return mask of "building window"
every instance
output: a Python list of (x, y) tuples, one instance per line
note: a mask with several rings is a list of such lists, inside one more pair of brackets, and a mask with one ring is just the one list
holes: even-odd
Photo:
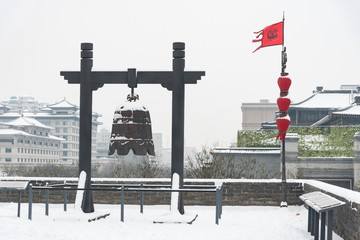
[(56, 121), (55, 124), (56, 125), (60, 125), (60, 121)]
[(63, 128), (63, 133), (68, 133), (68, 128)]
[(10, 148), (6, 148), (5, 151), (7, 153), (11, 153), (12, 151), (12, 149)]
[(60, 133), (60, 128), (56, 128), (55, 131), (56, 133)]
[(68, 147), (67, 143), (64, 143), (63, 146), (63, 148), (68, 148)]
[(65, 121), (63, 121), (63, 126), (66, 126), (67, 124), (67, 122)]
[(11, 158), (5, 158), (5, 162), (11, 162)]

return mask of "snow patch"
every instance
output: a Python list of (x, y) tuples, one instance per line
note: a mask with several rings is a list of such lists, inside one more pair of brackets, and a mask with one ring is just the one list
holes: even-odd
[[(170, 211), (173, 212), (175, 211), (178, 212), (177, 207), (178, 209), (179, 193), (180, 192), (172, 192), (171, 195), (171, 200)], [(180, 186), (180, 179), (178, 174), (176, 173), (174, 173), (172, 179), (172, 190), (178, 190)]]
[[(83, 202), (84, 190), (77, 190), (75, 201), (74, 207), (75, 211), (80, 210), (81, 210), (82, 202)], [(86, 172), (84, 171), (82, 171), (79, 176), (78, 187), (79, 188), (85, 188), (86, 178)]]
[(332, 193), (336, 195), (345, 199), (350, 202), (354, 202), (358, 204), (360, 204), (360, 192), (355, 191), (347, 189), (333, 185), (318, 181), (314, 180), (300, 180), (303, 182), (311, 185), (324, 191)]

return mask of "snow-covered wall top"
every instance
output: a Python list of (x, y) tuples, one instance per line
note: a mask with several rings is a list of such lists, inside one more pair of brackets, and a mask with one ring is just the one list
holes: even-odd
[[(360, 192), (354, 191), (333, 185), (329, 184), (319, 181), (314, 180), (294, 179), (288, 179), (287, 182), (290, 183), (306, 183), (330, 193), (340, 196), (344, 198), (350, 202), (354, 202), (360, 204)], [(235, 182), (244, 183), (281, 183), (281, 179), (184, 179), (184, 182), (195, 182), (199, 183), (204, 182), (214, 182), (215, 185), (220, 185), (223, 183), (237, 183)], [(99, 182), (137, 182), (141, 183), (146, 182), (162, 182), (171, 183), (171, 178), (92, 178), (92, 181)], [(66, 178), (32, 177), (0, 177), (0, 181), (5, 180), (17, 180), (22, 181), (26, 180), (33, 181), (65, 181), (69, 182), (74, 181), (78, 181), (78, 178)]]

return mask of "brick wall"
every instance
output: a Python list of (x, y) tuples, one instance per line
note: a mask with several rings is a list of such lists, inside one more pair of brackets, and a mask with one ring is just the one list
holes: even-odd
[[(249, 182), (240, 181), (226, 182), (226, 179), (223, 184), (223, 205), (244, 205), (279, 206), (282, 198), (281, 184), (280, 181), (272, 182), (263, 182), (259, 181)], [(215, 192), (210, 193), (184, 193), (184, 205), (215, 205)], [(93, 191), (94, 203), (103, 204), (120, 204), (120, 191)], [(144, 192), (144, 204), (151, 205), (161, 204), (162, 205), (170, 205), (170, 192)], [(287, 201), (289, 205), (300, 205), (303, 203), (299, 200), (299, 196), (303, 193), (303, 188), (301, 183), (287, 183)], [(125, 181), (119, 180), (105, 181), (98, 181), (94, 180), (94, 183), (109, 184), (139, 184), (141, 183), (149, 185), (170, 185), (170, 180), (158, 181)], [(125, 191), (125, 204), (140, 204), (140, 192), (131, 192)], [(5, 191), (0, 191), (0, 202), (17, 202), (17, 192)], [(50, 203), (63, 203), (63, 190), (51, 190), (49, 196)], [(41, 190), (33, 189), (33, 203), (45, 203), (45, 190)], [(214, 185), (214, 181), (200, 181), (194, 180), (192, 181), (186, 180), (185, 185)], [(43, 186), (48, 182), (50, 184), (62, 184), (64, 181), (55, 181), (49, 178), (48, 181), (32, 181), (33, 186)], [(67, 203), (74, 203), (75, 199), (76, 191), (67, 191)], [(22, 202), (28, 202), (28, 193), (27, 191), (22, 194)], [(67, 183), (77, 183), (74, 181), (68, 180)]]
[[(243, 205), (272, 206), (279, 206), (282, 199), (281, 183), (279, 182), (225, 182), (223, 186), (224, 186), (223, 202), (224, 205)], [(303, 192), (302, 188), (302, 184), (298, 183), (287, 183), (287, 203), (290, 205), (300, 205), (302, 204), (299, 197)]]

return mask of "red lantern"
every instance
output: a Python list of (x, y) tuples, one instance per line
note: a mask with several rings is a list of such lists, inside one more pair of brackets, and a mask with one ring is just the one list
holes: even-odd
[(280, 96), (283, 97), (288, 95), (288, 91), (290, 87), (291, 83), (291, 79), (289, 77), (285, 77), (287, 76), (287, 73), (283, 73), (282, 72), (281, 77), (278, 78), (278, 85), (280, 89)]
[(279, 132), (276, 138), (277, 139), (281, 140), (285, 140), (286, 132), (290, 124), (290, 117), (288, 116), (284, 117), (281, 117), (276, 120), (277, 127)]
[(291, 101), (289, 98), (281, 97), (277, 99), (277, 104), (280, 111), (280, 117), (285, 117), (287, 114), (288, 109), (290, 105)]

